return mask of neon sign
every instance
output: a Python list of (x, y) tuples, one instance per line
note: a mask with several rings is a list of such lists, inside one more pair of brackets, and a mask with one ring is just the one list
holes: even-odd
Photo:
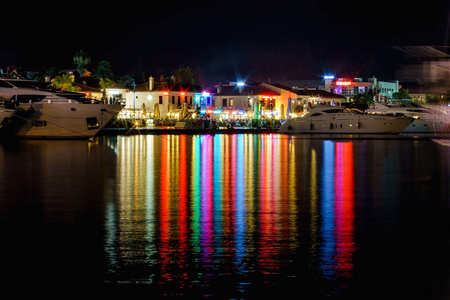
[(352, 81), (338, 81), (337, 80), (336, 85), (343, 86), (348, 86), (352, 84)]

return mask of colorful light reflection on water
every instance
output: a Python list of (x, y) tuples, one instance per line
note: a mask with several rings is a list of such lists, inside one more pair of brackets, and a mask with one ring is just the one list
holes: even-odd
[(392, 137), (355, 138), (350, 140), (281, 135), (239, 135), (164, 135), (100, 137), (92, 141), (27, 141), (0, 147), (0, 222), (4, 244), (0, 249), (4, 286), (16, 289), (18, 282), (28, 287), (25, 292), (50, 291), (57, 287), (80, 296), (93, 295), (97, 286), (104, 298), (136, 295), (157, 298), (162, 295), (185, 295), (193, 300), (203, 296), (224, 299), (253, 299), (264, 294), (267, 298), (412, 299), (448, 299), (450, 292), (450, 167), (450, 148), (429, 140)]
[[(301, 232), (309, 231), (313, 242), (308, 255), (319, 257), (316, 267), (324, 278), (352, 277), (352, 254), (355, 250), (354, 235), (353, 161), (352, 142), (323, 141), (323, 163), (318, 161), (315, 149), (300, 149), (288, 138), (281, 138), (277, 135), (204, 135), (200, 136), (168, 135), (162, 136), (119, 137), (117, 143), (117, 167), (118, 171), (117, 202), (108, 204), (106, 227), (108, 238), (105, 249), (109, 259), (110, 282), (159, 284), (167, 287), (166, 293), (184, 294), (183, 290), (198, 286), (214, 294), (213, 286), (230, 280), (235, 282), (236, 291), (244, 292), (254, 279), (263, 281), (274, 274), (282, 274), (287, 278), (296, 276), (295, 256), (299, 254)], [(311, 213), (311, 223), (300, 229), (298, 217), (302, 213)], [(297, 161), (299, 151), (311, 157), (308, 161)], [(310, 209), (301, 201), (310, 197)]]

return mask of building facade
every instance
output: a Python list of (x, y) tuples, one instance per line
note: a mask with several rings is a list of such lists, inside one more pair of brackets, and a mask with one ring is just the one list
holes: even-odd
[[(175, 114), (180, 110), (183, 103), (187, 103), (189, 105), (195, 105), (196, 98), (199, 88), (192, 85), (169, 84), (164, 81), (160, 81), (156, 82), (153, 77), (150, 77), (148, 82), (143, 84), (137, 85), (126, 93), (126, 97), (125, 106), (120, 113), (120, 117), (127, 119), (140, 119), (145, 118), (158, 119), (167, 117), (169, 113), (171, 114)], [(159, 116), (154, 115), (157, 109)], [(197, 101), (200, 101), (199, 97)]]
[(382, 97), (387, 98), (392, 98), (394, 93), (398, 92), (400, 87), (398, 81), (380, 81), (374, 77), (370, 78), (365, 81), (361, 78), (336, 78), (332, 77), (325, 80), (325, 87), (330, 89), (329, 91), (336, 94), (343, 96), (348, 101), (353, 97), (359, 94), (363, 94), (368, 92), (372, 90), (377, 94), (380, 99)]
[(214, 106), (220, 108), (225, 111), (225, 113), (236, 111), (241, 115), (245, 113), (248, 115), (252, 115), (256, 112), (262, 117), (279, 119), (284, 118), (287, 112), (288, 102), (291, 99), (296, 99), (297, 95), (289, 88), (280, 85), (257, 82), (249, 84), (232, 82), (224, 84), (220, 83), (214, 87), (217, 89), (213, 92)]
[(243, 84), (233, 83), (216, 85), (216, 89), (213, 96), (215, 106), (224, 110), (233, 110), (244, 111), (248, 114), (253, 114), (258, 106), (258, 114), (266, 118), (284, 119), (288, 113), (292, 113), (294, 110), (302, 112), (304, 107), (313, 106), (317, 104), (334, 105), (339, 106), (345, 98), (343, 96), (334, 94), (323, 90), (315, 89), (299, 89), (296, 87), (291, 88), (279, 83), (256, 82), (249, 84)]

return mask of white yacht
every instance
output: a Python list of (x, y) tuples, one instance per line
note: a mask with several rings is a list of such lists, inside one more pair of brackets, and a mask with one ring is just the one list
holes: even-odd
[(360, 112), (356, 112), (342, 107), (317, 105), (309, 109), (309, 111), (301, 117), (288, 119), (280, 128), (279, 133), (330, 133), (353, 134), (376, 133), (397, 133), (401, 132), (412, 122), (412, 118), (404, 116), (400, 117), (381, 115), (372, 115)]
[(447, 114), (446, 113), (433, 108), (427, 108), (413, 103), (406, 105), (392, 105), (376, 102), (373, 107), (365, 111), (371, 114), (378, 114), (398, 116), (406, 116), (411, 117), (415, 120), (402, 132), (407, 133), (438, 133), (447, 130), (450, 124)]
[(0, 78), (0, 97), (14, 101), (16, 105), (16, 112), (13, 116), (17, 136), (21, 138), (79, 138), (86, 139), (92, 137), (102, 129), (120, 110), (120, 105), (112, 105), (104, 104), (98, 101), (85, 98), (83, 94), (75, 93), (53, 92), (47, 89), (36, 81), (4, 78)]

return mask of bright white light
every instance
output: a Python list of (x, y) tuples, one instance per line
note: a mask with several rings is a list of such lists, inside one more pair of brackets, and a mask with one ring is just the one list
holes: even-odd
[(245, 86), (245, 82), (237, 82), (237, 86)]
[(147, 98), (148, 101), (151, 101), (152, 99), (152, 95), (148, 95)]

